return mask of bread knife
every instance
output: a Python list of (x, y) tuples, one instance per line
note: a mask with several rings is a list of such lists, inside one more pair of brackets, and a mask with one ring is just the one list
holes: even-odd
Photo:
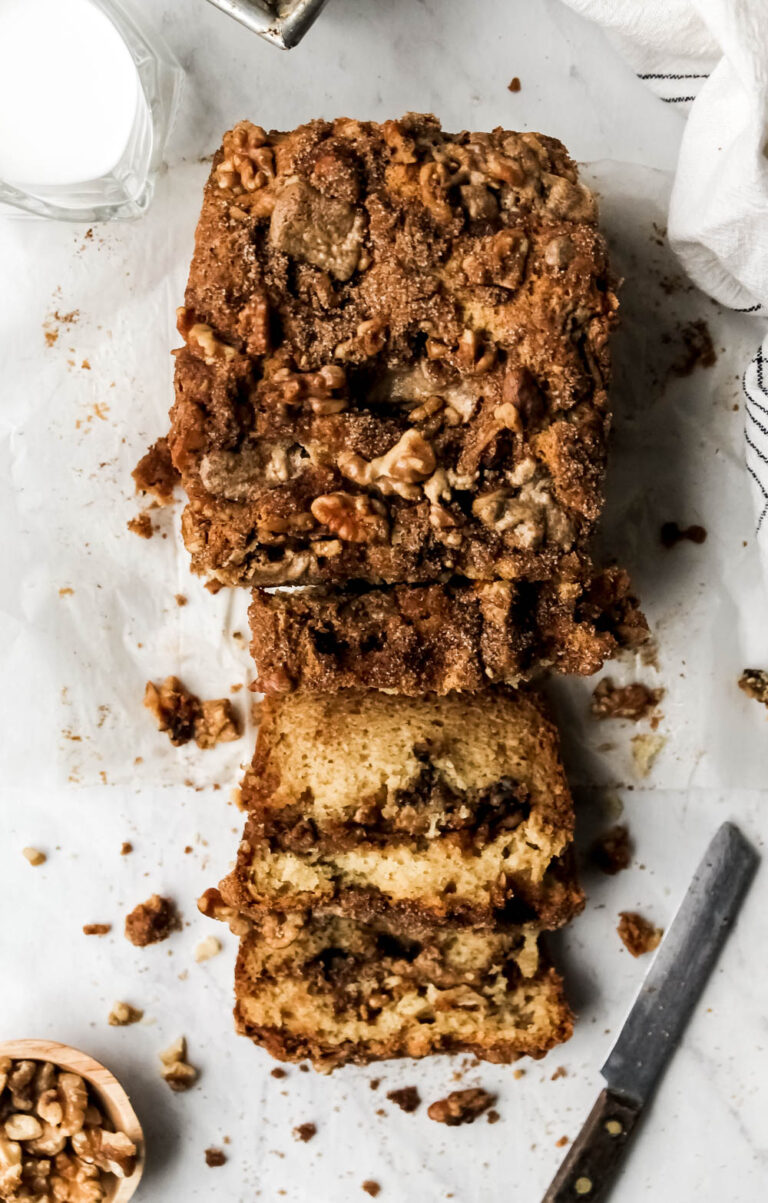
[(679, 1040), (738, 913), (743, 898), (758, 863), (758, 854), (736, 826), (726, 821), (717, 831), (657, 952), (617, 1040), (600, 1072), (607, 1083), (544, 1197), (543, 1203), (591, 1203), (606, 1197), (620, 1165), (635, 1126)]

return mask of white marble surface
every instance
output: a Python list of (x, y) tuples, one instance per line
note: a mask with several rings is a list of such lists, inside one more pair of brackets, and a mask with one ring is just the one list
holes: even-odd
[[(367, 1177), (381, 1182), (383, 1200), (536, 1203), (561, 1158), (560, 1137), (573, 1138), (602, 1082), (597, 1071), (647, 966), (623, 951), (614, 932), (617, 911), (636, 907), (666, 925), (709, 836), (723, 818), (735, 818), (762, 848), (766, 832), (768, 732), (762, 712), (734, 688), (743, 665), (768, 661), (768, 636), (741, 456), (738, 368), (758, 329), (752, 320), (722, 313), (699, 295), (660, 287), (675, 267), (654, 240), (680, 133), (680, 116), (645, 92), (597, 32), (554, 1), (333, 1), (300, 48), (285, 55), (248, 34), (202, 0), (144, 0), (190, 75), (184, 104), (155, 206), (143, 224), (100, 230), (92, 241), (73, 228), (0, 219), (0, 251), (7, 285), (0, 295), (0, 336), (6, 372), (0, 418), (2, 510), (23, 541), (6, 533), (0, 593), (4, 632), (0, 705), (4, 733), (0, 780), (0, 1029), (5, 1036), (47, 1036), (82, 1046), (108, 1063), (129, 1088), (147, 1128), (150, 1160), (140, 1199), (160, 1203), (191, 1199), (275, 1203), (353, 1203)], [(408, 109), (432, 109), (448, 127), (507, 125), (556, 133), (580, 160), (593, 160), (615, 261), (623, 274), (625, 326), (617, 342), (617, 428), (605, 541), (630, 562), (660, 641), (658, 680), (667, 688), (662, 727), (667, 743), (647, 783), (632, 776), (628, 729), (592, 725), (583, 718), (588, 685), (555, 688), (579, 802), (581, 844), (622, 805), (637, 847), (632, 869), (616, 878), (587, 877), (588, 911), (558, 943), (579, 1021), (573, 1041), (516, 1080), (504, 1067), (469, 1068), (462, 1081), (498, 1090), (501, 1123), (448, 1131), (387, 1104), (385, 1090), (416, 1083), (427, 1101), (450, 1089), (461, 1062), (406, 1063), (321, 1077), (292, 1070), (278, 1082), (267, 1057), (230, 1033), (232, 938), (214, 961), (196, 966), (191, 951), (210, 928), (193, 907), (195, 897), (227, 868), (241, 818), (226, 802), (243, 741), (212, 760), (165, 749), (152, 736), (138, 702), (146, 676), (176, 669), (213, 691), (247, 676), (241, 609), (190, 580), (170, 528), (146, 545), (124, 531), (133, 511), (127, 472), (160, 427), (169, 399), (173, 312), (181, 292), (205, 167), (195, 161), (215, 148), (222, 130), (244, 115), (281, 127), (318, 114), (382, 117)], [(629, 1157), (615, 1197), (624, 1201), (759, 1203), (768, 1183), (766, 885), (763, 871)], [(156, 889), (176, 896), (188, 922), (181, 934), (151, 950), (134, 950), (119, 933), (126, 910)], [(679, 350), (679, 322), (706, 317), (721, 353), (716, 369), (671, 381), (664, 372)], [(158, 1077), (156, 1053), (182, 1032), (202, 1073), (195, 1091), (172, 1096)], [(669, 518), (706, 525), (708, 542), (661, 554), (655, 541), (659, 523)], [(110, 1004), (121, 997), (145, 1009), (145, 1023), (122, 1031), (105, 1024)], [(80, 313), (51, 349), (41, 326), (55, 309)], [(228, 1165), (207, 1170), (202, 1150), (227, 1138)], [(306, 1146), (292, 1140), (291, 1128), (305, 1120), (318, 1123), (318, 1136)], [(47, 865), (32, 870), (20, 855), (27, 843), (48, 851)], [(105, 939), (83, 938), (81, 925), (99, 920), (115, 924)], [(171, 600), (177, 590), (191, 599), (182, 611)], [(522, 79), (519, 95), (505, 89), (513, 74)]]

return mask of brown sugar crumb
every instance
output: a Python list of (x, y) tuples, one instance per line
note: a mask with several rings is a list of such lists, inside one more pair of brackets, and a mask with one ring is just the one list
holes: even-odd
[(167, 732), (173, 745), (180, 746), (194, 740), (200, 749), (209, 749), (221, 742), (233, 741), (240, 737), (240, 727), (238, 719), (229, 699), (223, 698), (204, 701), (186, 689), (176, 676), (168, 676), (159, 687), (152, 682), (147, 682), (144, 697), (144, 704), (154, 715), (160, 732)]
[(160, 505), (167, 505), (172, 502), (174, 489), (181, 478), (173, 465), (167, 437), (162, 437), (155, 442), (141, 459), (132, 473), (137, 491), (152, 494)]
[(276, 1079), (284, 1079), (287, 1075), (286, 1071), (279, 1067), (274, 1067), (270, 1072), (271, 1076)]
[(165, 940), (172, 932), (181, 928), (181, 921), (172, 899), (153, 894), (147, 901), (139, 904), (130, 912), (125, 921), (125, 936), (134, 946), (143, 947)]
[(660, 529), (660, 541), (665, 548), (670, 549), (683, 540), (688, 540), (699, 545), (704, 543), (707, 537), (707, 531), (702, 525), (694, 524), (682, 529), (677, 522), (665, 522)]
[(301, 1142), (306, 1143), (313, 1139), (317, 1132), (317, 1127), (315, 1123), (308, 1122), (297, 1126), (293, 1130), (293, 1135), (295, 1139)]
[(598, 719), (625, 719), (633, 721), (640, 721), (649, 717), (657, 706), (664, 694), (663, 689), (653, 689), (640, 682), (633, 682), (624, 686), (615, 686), (611, 678), (607, 676), (596, 685), (590, 704), (590, 713)]
[(379, 1183), (374, 1180), (364, 1180), (362, 1184), (362, 1190), (370, 1196), (373, 1197), (377, 1197), (381, 1191), (381, 1187)]
[(519, 93), (521, 90), (521, 82), (519, 77), (513, 77), (508, 86), (508, 90), (513, 93)]
[(626, 825), (619, 824), (607, 830), (592, 843), (590, 850), (590, 859), (602, 872), (608, 875), (613, 875), (628, 868), (631, 862), (631, 855), (629, 833)]
[(153, 537), (154, 531), (148, 511), (144, 511), (139, 514), (126, 523), (128, 530), (142, 538), (149, 539)]
[(128, 1026), (137, 1023), (142, 1019), (144, 1014), (143, 1010), (134, 1007), (130, 1004), (123, 1002), (116, 1002), (109, 1014), (108, 1019), (109, 1026)]
[(564, 1147), (568, 1144), (569, 1140), (568, 1136), (563, 1136), (555, 1142), (555, 1147), (560, 1148)]
[(46, 854), (38, 849), (31, 847), (25, 847), (22, 851), (22, 855), (26, 858), (30, 865), (34, 867), (39, 867), (46, 863), (47, 858)]
[(501, 1118), (499, 1112), (494, 1109), (492, 1109), (487, 1112), (487, 1122), (490, 1124), (494, 1124), (498, 1122)]
[(133, 851), (133, 847), (132, 843), (128, 841), (124, 841), (121, 845), (120, 854), (122, 856), (130, 855)]
[(452, 1126), (471, 1123), (492, 1106), (497, 1096), (481, 1088), (470, 1088), (449, 1093), (446, 1097), (430, 1104), (427, 1113), (430, 1119)]
[(205, 1150), (205, 1161), (207, 1166), (214, 1168), (223, 1166), (226, 1162), (227, 1158), (222, 1150), (217, 1148), (209, 1148)]
[(768, 707), (768, 670), (758, 669), (744, 669), (740, 677), (738, 683), (740, 689), (749, 697)]
[(84, 925), (82, 929), (84, 934), (88, 936), (102, 936), (108, 934), (111, 930), (111, 924), (105, 923), (92, 923)]
[(386, 1098), (394, 1103), (407, 1113), (413, 1113), (418, 1109), (422, 1101), (417, 1087), (410, 1086), (394, 1090), (387, 1093)]
[(617, 931), (624, 945), (633, 957), (638, 957), (655, 949), (660, 943), (663, 933), (663, 929), (657, 928), (636, 912), (621, 912)]
[(558, 1066), (555, 1070), (551, 1076), (551, 1081), (555, 1081), (567, 1077), (567, 1069), (563, 1066)]
[(681, 355), (671, 366), (670, 374), (683, 377), (690, 375), (697, 367), (710, 368), (715, 364), (717, 357), (707, 323), (701, 319), (685, 324), (681, 330), (681, 337), (683, 348)]

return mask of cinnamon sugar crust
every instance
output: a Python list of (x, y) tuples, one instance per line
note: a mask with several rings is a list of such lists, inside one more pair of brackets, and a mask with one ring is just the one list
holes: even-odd
[(249, 613), (252, 633), (251, 651), (259, 671), (258, 690), (279, 696), (296, 688), (330, 692), (362, 686), (413, 696), (477, 690), (494, 683), (515, 684), (548, 670), (589, 676), (623, 648), (637, 648), (648, 638), (647, 624), (630, 592), (628, 575), (619, 568), (606, 568), (585, 585), (579, 579), (580, 563), (572, 561), (573, 576), (569, 580), (567, 563), (558, 582), (490, 582), (336, 590), (318, 587), (275, 593), (255, 589)]
[(269, 132), (244, 121), (225, 136), (207, 184), (183, 311), (169, 445), (188, 497), (182, 529), (195, 571), (227, 584), (438, 582), (455, 573), (474, 579), (556, 580), (564, 557), (580, 562), (599, 510), (607, 428), (608, 337), (616, 311), (594, 199), (559, 141), (534, 133), (444, 133), (433, 117), (410, 114), (398, 122), (313, 121), (289, 133)]

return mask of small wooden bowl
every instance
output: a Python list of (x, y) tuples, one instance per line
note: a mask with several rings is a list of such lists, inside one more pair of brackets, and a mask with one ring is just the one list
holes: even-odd
[(13, 1041), (0, 1042), (0, 1057), (51, 1062), (61, 1069), (78, 1074), (89, 1084), (105, 1114), (117, 1130), (123, 1132), (137, 1147), (136, 1167), (130, 1177), (123, 1179), (108, 1174), (107, 1203), (125, 1203), (134, 1196), (143, 1172), (145, 1159), (145, 1148), (143, 1131), (126, 1092), (111, 1072), (85, 1053), (64, 1044), (44, 1040), (24, 1039)]

